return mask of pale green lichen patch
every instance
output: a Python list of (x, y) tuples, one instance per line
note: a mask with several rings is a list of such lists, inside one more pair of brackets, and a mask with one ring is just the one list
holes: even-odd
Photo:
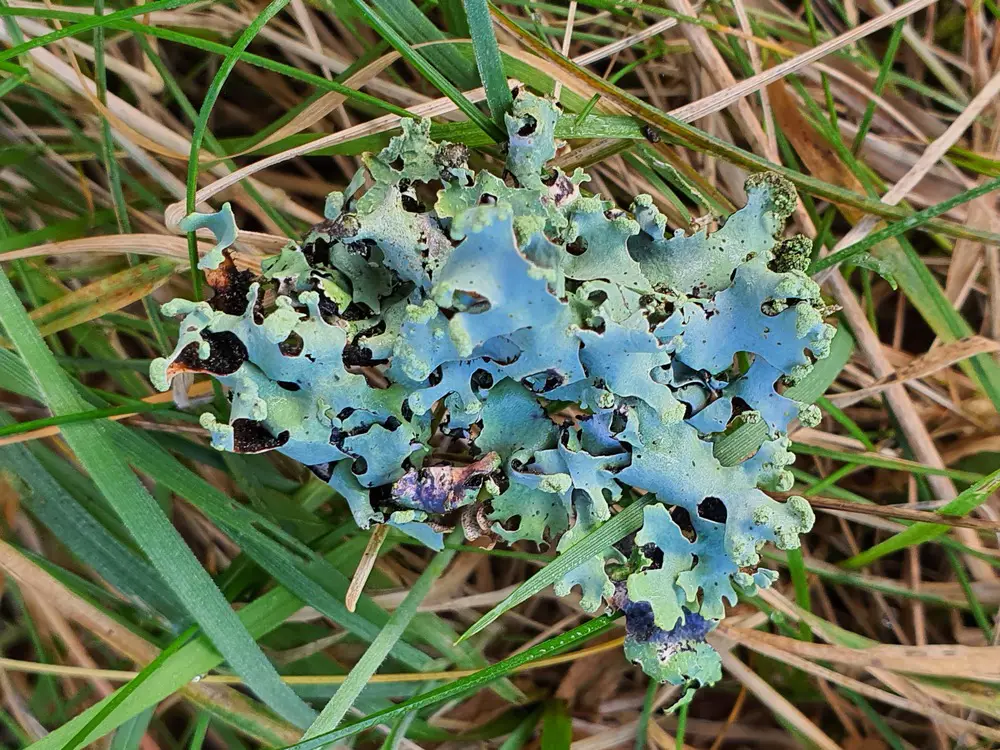
[[(805, 238), (779, 239), (797, 200), (792, 186), (776, 174), (753, 175), (747, 182), (748, 203), (713, 233), (671, 233), (650, 196), (637, 196), (628, 213), (583, 190), (585, 174), (568, 175), (550, 164), (558, 149), (553, 133), (559, 112), (550, 102), (521, 90), (507, 119), (509, 141), (504, 175), (469, 169), (464, 146), (430, 141), (428, 123), (408, 121), (383, 152), (367, 155), (351, 186), (327, 199), (324, 222), (265, 264), (259, 280), (237, 271), (223, 251), (236, 234), (230, 214), (191, 217), (185, 226), (215, 228), (219, 243), (207, 261), (215, 297), (208, 303), (174, 301), (163, 313), (184, 316), (176, 351), (152, 364), (151, 379), (162, 390), (180, 372), (210, 373), (228, 388), (233, 402), (226, 424), (209, 415), (202, 420), (217, 448), (241, 452), (276, 450), (307, 465), (343, 497), (359, 527), (388, 522), (431, 547), (441, 547), (441, 530), (457, 526), (500, 542), (532, 541), (564, 552), (604, 524), (641, 489), (653, 497), (638, 533), (598, 552), (554, 584), (559, 595), (579, 591), (583, 608), (593, 611), (608, 603), (627, 615), (626, 654), (656, 679), (697, 686), (719, 679), (719, 659), (704, 638), (742, 594), (770, 584), (777, 574), (759, 566), (763, 544), (792, 548), (813, 523), (811, 507), (799, 497), (780, 502), (764, 493), (792, 487), (787, 432), (791, 420), (814, 424), (818, 411), (785, 396), (784, 388), (826, 354), (832, 334), (818, 287), (803, 273), (811, 246)], [(738, 423), (765, 425), (767, 438), (754, 454), (729, 467), (714, 458), (714, 442)]]

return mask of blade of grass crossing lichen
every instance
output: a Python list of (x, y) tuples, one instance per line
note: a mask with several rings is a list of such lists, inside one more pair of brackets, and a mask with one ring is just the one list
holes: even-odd
[(464, 641), (481, 631), (509, 610), (523, 603), (595, 555), (641, 527), (644, 507), (656, 499), (647, 494), (636, 499), (627, 507), (567, 550), (519, 586), (501, 602), (467, 629), (460, 639)]
[(487, 102), (494, 121), (498, 128), (505, 129), (504, 115), (510, 111), (512, 104), (512, 98), (495, 34), (487, 0), (464, 0), (465, 7), (473, 48), (480, 77), (485, 88)]

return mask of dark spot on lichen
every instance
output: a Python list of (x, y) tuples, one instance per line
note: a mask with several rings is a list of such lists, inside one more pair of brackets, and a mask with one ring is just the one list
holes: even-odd
[(216, 269), (209, 269), (205, 271), (205, 279), (214, 291), (214, 295), (209, 301), (209, 305), (215, 310), (237, 316), (244, 314), (248, 304), (248, 296), (251, 285), (256, 278), (252, 272), (246, 270), (242, 271), (238, 270), (227, 251), (223, 263)]
[(232, 421), (231, 426), (233, 430), (234, 452), (242, 454), (252, 454), (266, 452), (284, 445), (289, 440), (289, 431), (283, 431), (276, 436), (272, 435), (261, 423), (248, 419), (240, 418)]
[(721, 498), (710, 496), (703, 499), (698, 506), (698, 514), (701, 518), (718, 523), (725, 523), (728, 515), (727, 509)]
[(202, 359), (198, 356), (199, 344), (194, 342), (185, 347), (169, 366), (168, 375), (182, 372), (205, 373), (220, 376), (229, 375), (237, 371), (248, 358), (248, 353), (245, 345), (236, 335), (228, 331), (217, 332), (203, 331), (201, 334), (203, 339), (208, 342), (210, 349), (209, 357)]

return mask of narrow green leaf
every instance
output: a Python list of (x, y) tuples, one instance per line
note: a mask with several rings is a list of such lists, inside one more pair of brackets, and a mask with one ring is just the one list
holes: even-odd
[[(107, 26), (109, 21), (125, 19), (156, 11), (177, 9), (186, 5), (196, 4), (199, 0), (155, 0), (141, 6), (134, 6), (103, 16), (98, 16), (88, 13), (69, 12), (60, 20), (79, 21), (56, 31), (33, 38), (0, 53), (0, 62), (6, 61), (24, 54), (35, 48), (44, 47), (65, 38), (82, 34), (100, 26)], [(0, 6), (0, 17), (38, 17), (29, 9)]]
[(514, 655), (478, 672), (386, 709), (376, 712), (333, 731), (288, 746), (282, 750), (318, 750), (334, 742), (354, 735), (405, 714), (444, 702), (474, 691), (500, 678), (510, 674), (520, 666), (559, 653), (600, 634), (612, 627), (616, 616), (604, 615), (579, 626), (568, 632)]
[(678, 715), (675, 737), (675, 746), (676, 750), (684, 750), (685, 745), (684, 741), (686, 733), (687, 719), (690, 706), (690, 701), (684, 701), (678, 711)]
[[(131, 225), (128, 213), (128, 206), (123, 189), (121, 169), (115, 155), (115, 145), (110, 124), (102, 111), (99, 118), (101, 137), (101, 155), (113, 203), (119, 234), (131, 233)], [(99, 25), (94, 28), (93, 41), (96, 91), (98, 99), (103, 106), (107, 106), (107, 84), (105, 50), (105, 26)], [(148, 296), (151, 290), (142, 297), (142, 304), (148, 321), (152, 327), (159, 354), (166, 355), (171, 349), (162, 318), (153, 299)], [(94, 13), (98, 18), (105, 15), (105, 0), (94, 0)], [(126, 256), (129, 266), (135, 266), (139, 264), (138, 256), (129, 252)]]
[(211, 720), (211, 716), (207, 713), (202, 713), (198, 716), (189, 746), (187, 750), (201, 750), (203, 746)]
[[(142, 684), (107, 716), (91, 733), (86, 742), (93, 742), (145, 709), (158, 703), (184, 687), (199, 676), (208, 673), (222, 663), (222, 658), (206, 637), (199, 637), (185, 646), (167, 661), (157, 673)], [(238, 612), (239, 621), (254, 638), (260, 638), (275, 629), (302, 607), (302, 601), (285, 588), (278, 587), (257, 598)], [(88, 709), (31, 746), (31, 750), (58, 750), (113, 697), (109, 696)], [(365, 544), (361, 537), (339, 546), (325, 558), (331, 565), (355, 565)], [(273, 746), (280, 743), (269, 736), (269, 744)]]
[[(387, 622), (389, 616), (368, 598), (362, 597), (355, 613), (348, 612), (342, 601), (350, 583), (347, 577), (327, 564), (308, 547), (253, 510), (234, 502), (223, 493), (187, 468), (145, 436), (118, 425), (109, 425), (115, 437), (114, 443), (126, 461), (196, 506), (233, 539), (262, 567), (284, 586), (344, 628), (369, 642), (374, 640)], [(431, 669), (432, 659), (406, 641), (395, 644), (394, 655), (413, 670)]]
[[(379, 0), (376, 5), (378, 10), (400, 35), (413, 45), (429, 42), (440, 42), (446, 40), (446, 36), (413, 0)], [(453, 45), (445, 44), (434, 44), (426, 47), (422, 54), (453, 83), (466, 89), (475, 87), (478, 83), (475, 70), (470, 61), (462, 57)]]
[(152, 718), (154, 709), (151, 707), (125, 724), (116, 732), (108, 750), (138, 750)]
[[(912, 546), (932, 540), (948, 532), (952, 527), (946, 525), (923, 522), (918, 522), (903, 531), (876, 545), (842, 562), (841, 566), (849, 570), (864, 567), (884, 556)], [(1000, 487), (1000, 470), (996, 470), (961, 493), (953, 500), (937, 510), (940, 515), (964, 516), (983, 503)]]
[(29, 79), (31, 75), (29, 70), (20, 66), (9, 63), (0, 63), (0, 70), (10, 76), (0, 83), (0, 99), (1, 99), (20, 85)]
[[(178, 636), (167, 648), (163, 650), (132, 679), (109, 697), (109, 699), (93, 717), (66, 743), (63, 750), (75, 750), (83, 744), (94, 729), (101, 724), (108, 715), (152, 676), (198, 632), (197, 626), (192, 626)], [(144, 714), (140, 714), (125, 725), (134, 721)]]
[(572, 724), (565, 701), (558, 699), (551, 699), (546, 702), (542, 719), (542, 729), (540, 741), (541, 750), (568, 750), (572, 741)]
[(172, 402), (165, 402), (161, 403), (149, 403), (141, 406), (131, 404), (123, 406), (88, 410), (64, 415), (8, 424), (0, 427), (0, 437), (10, 435), (23, 433), (46, 427), (95, 420), (132, 413), (145, 413), (157, 411), (166, 411), (175, 408)]
[[(524, 43), (530, 50), (591, 85), (605, 97), (621, 105), (625, 110), (649, 124), (677, 138), (680, 144), (701, 152), (712, 153), (738, 166), (759, 171), (772, 171), (786, 177), (801, 190), (836, 203), (858, 208), (880, 217), (903, 219), (913, 214), (902, 206), (891, 206), (773, 162), (724, 141), (673, 117), (610, 83), (587, 69), (576, 64), (524, 30), (495, 6), (491, 6), (493, 15), (504, 28)], [(968, 237), (970, 228), (951, 222), (931, 220), (924, 223), (926, 229), (957, 237)], [(672, 17), (676, 15), (657, 8), (658, 13)]]
[[(63, 437), (162, 577), (232, 666), (256, 693), (278, 712), (303, 725), (311, 722), (312, 712), (280, 679), (257, 645), (241, 625), (235, 613), (159, 507), (106, 438), (102, 423), (82, 422), (63, 426)], [(48, 406), (57, 415), (82, 411), (85, 406), (27, 315), (6, 275), (0, 273), (0, 321), (33, 375)]]
[(505, 131), (504, 115), (510, 111), (513, 102), (495, 34), (487, 0), (464, 0), (465, 9), (480, 77), (485, 88), (487, 102), (494, 121), (501, 131)]
[(868, 132), (876, 107), (876, 98), (881, 97), (887, 80), (892, 68), (904, 30), (907, 21), (903, 18), (894, 26), (882, 60), (873, 90), (874, 97), (869, 101), (864, 112), (851, 146), (851, 152), (857, 156)]
[(350, 0), (352, 5), (367, 22), (439, 91), (453, 101), (464, 114), (497, 143), (504, 142), (505, 132), (490, 120), (452, 84), (419, 52), (411, 47), (399, 34), (362, 0)]
[(814, 262), (808, 271), (809, 274), (814, 275), (828, 268), (833, 267), (859, 255), (886, 241), (897, 237), (908, 231), (926, 224), (929, 220), (946, 213), (956, 207), (994, 191), (1000, 188), (1000, 177), (998, 177), (913, 214), (882, 229), (847, 247), (823, 257)]
[[(272, 0), (269, 4), (260, 12), (243, 32), (222, 61), (204, 97), (192, 133), (187, 174), (186, 191), (186, 208), (188, 215), (196, 211), (196, 197), (200, 155), (208, 126), (208, 122), (215, 104), (228, 77), (237, 64), (240, 56), (270, 19), (279, 13), (290, 0)], [(195, 232), (189, 232), (188, 237), (189, 258), (194, 297), (199, 300), (202, 296), (201, 283), (201, 272), (198, 267), (199, 259)]]
[[(416, 614), (418, 607), (429, 592), (434, 582), (443, 575), (455, 554), (455, 550), (446, 548), (436, 554), (410, 589), (403, 601), (395, 610), (384, 627), (352, 669), (343, 683), (304, 735), (306, 740), (337, 728), (368, 682), (388, 656), (391, 650)], [(463, 537), (461, 528), (452, 532), (449, 541), (455, 543)]]
[(633, 750), (645, 750), (647, 735), (648, 724), (652, 714), (655, 700), (660, 684), (656, 679), (649, 678), (645, 697), (636, 728), (636, 733)]
[[(21, 496), (24, 507), (54, 533), (73, 555), (122, 593), (176, 622), (186, 616), (182, 607), (155, 570), (123, 544), (112, 534), (74, 497), (57, 480), (26, 446), (16, 444), (0, 449), (0, 469), (6, 469), (19, 479), (27, 491)], [(11, 418), (0, 411), (0, 424), (9, 423)]]
[[(808, 611), (812, 611), (810, 593), (803, 556), (801, 548), (787, 550), (786, 559), (795, 593), (795, 599), (799, 606)], [(812, 641), (812, 634), (805, 622), (799, 622), (799, 633), (801, 640)]]
[[(109, 209), (102, 209), (93, 213), (62, 221), (51, 223), (42, 228), (0, 238), (0, 254), (50, 242), (80, 237), (90, 229), (99, 227), (110, 221), (114, 221), (114, 212)], [(4, 8), (0, 6), (0, 16)]]
[(651, 493), (637, 498), (626, 508), (579, 541), (520, 585), (510, 594), (463, 633), (460, 643), (481, 631), (509, 610), (523, 603), (586, 561), (640, 528), (643, 522), (643, 508), (656, 499)]
[(986, 644), (994, 643), (993, 630), (982, 604), (974, 591), (964, 563), (954, 551), (946, 548), (945, 554), (954, 572), (965, 597), (969, 604), (973, 618), (984, 634)]
[(504, 741), (497, 750), (520, 750), (529, 742), (542, 715), (542, 709), (539, 709), (527, 715), (524, 719)]

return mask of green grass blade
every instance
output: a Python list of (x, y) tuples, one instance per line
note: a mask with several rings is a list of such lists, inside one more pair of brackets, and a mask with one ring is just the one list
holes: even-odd
[(63, 750), (75, 750), (82, 745), (94, 730), (113, 710), (132, 694), (147, 680), (151, 677), (198, 632), (197, 626), (192, 626), (178, 636), (167, 648), (163, 650), (131, 680), (114, 693), (102, 708), (66, 743)]
[[(156, 11), (177, 9), (186, 5), (196, 4), (199, 0), (155, 0), (147, 4), (131, 7), (103, 16), (84, 13), (65, 12), (60, 20), (79, 21), (61, 29), (33, 38), (0, 53), (0, 62), (6, 61), (24, 54), (36, 48), (48, 46), (61, 39), (78, 35), (102, 26), (106, 27), (109, 22), (126, 19)], [(36, 15), (31, 9), (0, 7), (0, 17), (52, 17), (54, 16)]]
[(90, 410), (53, 417), (43, 418), (10, 424), (0, 427), (0, 437), (16, 434), (20, 434), (41, 428), (94, 420), (134, 413), (146, 413), (158, 411), (167, 411), (175, 408), (172, 402), (139, 404), (137, 405), (130, 404), (124, 406)]
[[(28, 448), (17, 444), (0, 448), (0, 469), (6, 469), (23, 482), (27, 492), (22, 494), (22, 501), (27, 510), (52, 531), (75, 557), (95, 570), (102, 578), (128, 597), (143, 603), (173, 621), (180, 621), (186, 616), (182, 606), (165, 586), (158, 573), (123, 544), (90, 514), (85, 507), (62, 486)], [(8, 417), (0, 411), (0, 423), (9, 421)]]
[(412, 48), (399, 34), (362, 0), (351, 0), (352, 5), (366, 21), (422, 75), (436, 88), (455, 103), (458, 109), (497, 143), (505, 141), (505, 132), (490, 120), (451, 83), (419, 52)]
[[(101, 154), (120, 234), (131, 233), (131, 225), (128, 213), (128, 207), (123, 188), (121, 171), (118, 161), (115, 157), (115, 146), (109, 121), (102, 112), (99, 117), (101, 138)], [(96, 92), (101, 105), (107, 106), (107, 83), (105, 53), (105, 26), (99, 25), (94, 28), (93, 36)], [(154, 336), (160, 354), (166, 355), (171, 349), (161, 316), (153, 300), (147, 296), (141, 300), (147, 319), (153, 328)], [(104, 0), (94, 0), (94, 14), (99, 17), (103, 16), (105, 8)], [(130, 267), (140, 262), (135, 254), (129, 252), (126, 256)]]
[[(901, 19), (893, 28), (873, 89), (875, 97), (881, 97), (887, 80), (896, 56), (906, 21)], [(877, 103), (873, 97), (867, 105), (851, 146), (851, 152), (856, 155), (858, 154), (870, 127)]]
[(641, 527), (643, 522), (643, 508), (656, 499), (650, 493), (638, 498), (630, 505), (592, 532), (583, 538), (519, 586), (504, 599), (463, 633), (461, 642), (480, 632), (506, 612), (523, 603), (586, 561)]
[(480, 77), (485, 88), (487, 102), (494, 121), (501, 131), (505, 131), (504, 114), (510, 111), (513, 102), (495, 34), (487, 0), (464, 0), (465, 9)]
[[(159, 507), (109, 442), (101, 424), (83, 422), (63, 426), (63, 437), (162, 577), (234, 669), (265, 702), (295, 723), (306, 725), (312, 721), (312, 711), (285, 685), (240, 622), (230, 606)], [(27, 315), (6, 275), (0, 274), (0, 321), (35, 378), (48, 406), (56, 415), (79, 412), (83, 403)]]
[[(492, 7), (494, 16), (504, 28), (524, 43), (529, 49), (592, 86), (605, 97), (617, 103), (634, 116), (676, 138), (680, 144), (695, 151), (711, 153), (738, 166), (757, 171), (773, 171), (787, 178), (799, 189), (812, 195), (840, 204), (853, 207), (884, 218), (905, 219), (913, 214), (906, 207), (891, 206), (770, 161), (722, 140), (675, 118), (608, 82), (585, 68), (581, 67), (526, 32), (502, 12)], [(980, 231), (946, 221), (932, 220), (924, 222), (925, 228), (954, 237), (971, 238), (970, 234), (983, 235)], [(996, 242), (999, 237), (985, 241)]]
[[(191, 502), (239, 544), (242, 549), (281, 584), (342, 627), (368, 642), (374, 641), (390, 617), (368, 597), (362, 597), (355, 612), (349, 612), (342, 602), (351, 581), (303, 543), (285, 533), (283, 529), (250, 509), (240, 505), (183, 465), (146, 436), (119, 425), (109, 425), (118, 449), (129, 463), (161, 484)], [(433, 660), (410, 643), (401, 640), (394, 645), (392, 655), (409, 668), (420, 671), (432, 668)], [(442, 645), (440, 635), (428, 628), (421, 629), (422, 639), (436, 647)], [(463, 656), (452, 652), (449, 656), (461, 661)]]
[(564, 634), (501, 661), (490, 667), (389, 708), (374, 713), (341, 728), (288, 746), (282, 750), (318, 750), (333, 742), (349, 737), (402, 715), (444, 702), (479, 689), (500, 678), (510, 674), (520, 666), (564, 651), (606, 631), (614, 624), (615, 616), (603, 615), (573, 629)]
[[(841, 566), (847, 569), (857, 569), (868, 565), (880, 558), (906, 548), (932, 540), (948, 532), (952, 527), (940, 524), (918, 522), (901, 532), (878, 544), (842, 562)], [(1000, 487), (1000, 468), (962, 492), (953, 500), (936, 511), (941, 515), (964, 516), (983, 503)]]
[(124, 725), (116, 732), (108, 750), (138, 750), (145, 735), (153, 715), (153, 707), (140, 714)]
[[(186, 209), (189, 214), (196, 210), (196, 197), (200, 155), (208, 126), (208, 121), (217, 100), (228, 77), (237, 64), (240, 56), (270, 19), (277, 15), (290, 0), (272, 0), (244, 31), (222, 61), (204, 97), (192, 133), (186, 184)], [(190, 270), (195, 299), (202, 299), (201, 272), (198, 268), (198, 254), (195, 232), (189, 232), (188, 239)]]
[(998, 177), (913, 214), (899, 221), (890, 224), (880, 231), (872, 233), (865, 238), (847, 247), (823, 257), (814, 262), (807, 272), (813, 275), (851, 259), (888, 240), (898, 237), (904, 233), (925, 224), (930, 220), (947, 212), (958, 206), (976, 199), (1000, 188), (1000, 177)]
[(646, 745), (648, 724), (652, 715), (655, 700), (660, 684), (657, 680), (650, 678), (648, 682), (645, 696), (636, 729), (636, 734), (633, 746), (633, 750), (645, 750)]
[[(351, 670), (344, 682), (324, 708), (320, 715), (304, 734), (304, 738), (311, 738), (337, 728), (369, 680), (388, 656), (392, 648), (401, 637), (415, 615), (420, 604), (429, 592), (434, 582), (443, 575), (455, 554), (455, 550), (446, 548), (436, 554), (410, 589), (403, 601), (394, 611), (385, 626)], [(449, 541), (456, 542), (463, 537), (460, 529), (451, 534)]]
[[(156, 704), (185, 687), (196, 677), (210, 672), (222, 662), (221, 657), (206, 637), (200, 637), (185, 646), (167, 662), (157, 674), (142, 684), (115, 709), (86, 739), (92, 743), (150, 706)], [(302, 601), (284, 587), (278, 587), (257, 598), (238, 612), (240, 624), (255, 638), (260, 638), (274, 630), (302, 607)], [(31, 750), (62, 750), (63, 745), (110, 700), (110, 695), (32, 745)], [(342, 545), (325, 559), (333, 565), (354, 567), (364, 547), (364, 539), (358, 538)]]
[(799, 443), (793, 443), (792, 448), (794, 452), (805, 455), (810, 455), (828, 458), (849, 463), (911, 473), (917, 475), (944, 476), (963, 482), (977, 482), (983, 480), (983, 475), (961, 470), (935, 467), (909, 460), (874, 454), (864, 454)]
[[(377, 9), (399, 34), (412, 44), (427, 42), (443, 41), (447, 38), (427, 16), (424, 11), (411, 0), (379, 0), (376, 4)], [(474, 88), (478, 83), (475, 68), (453, 46), (446, 44), (434, 44), (425, 49), (422, 54), (453, 83), (464, 88)]]
[(546, 701), (542, 719), (542, 730), (540, 740), (540, 750), (568, 750), (572, 741), (572, 725), (566, 702), (559, 699), (551, 699)]
[(526, 716), (510, 734), (499, 747), (498, 750), (520, 750), (529, 742), (542, 715), (542, 710), (539, 709)]

